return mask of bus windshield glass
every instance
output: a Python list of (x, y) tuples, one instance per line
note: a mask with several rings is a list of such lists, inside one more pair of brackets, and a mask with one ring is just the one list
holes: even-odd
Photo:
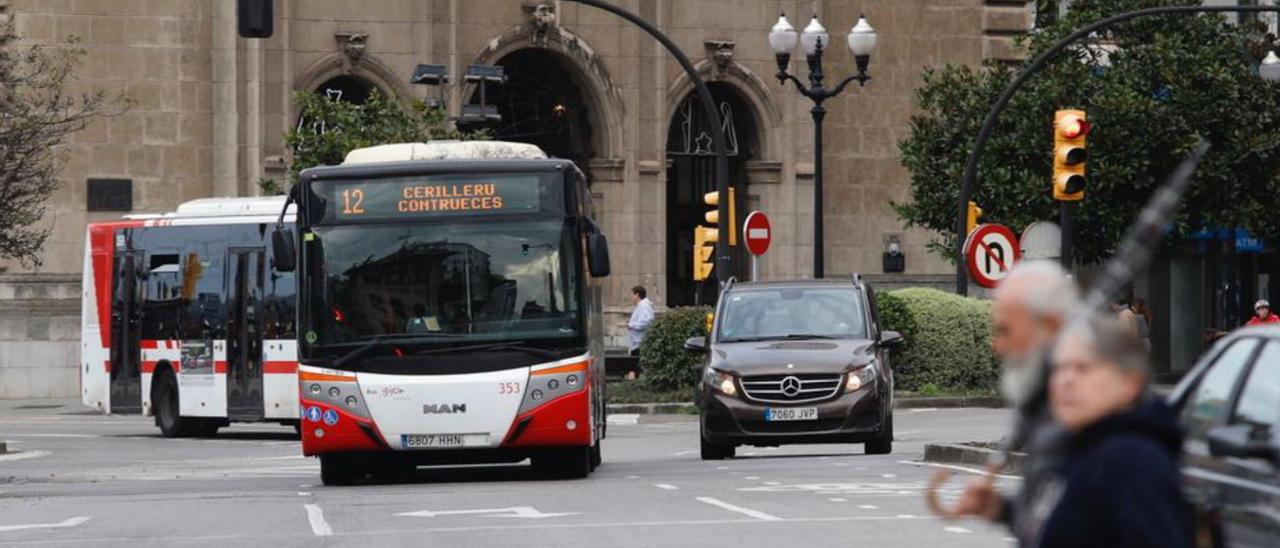
[(311, 298), (305, 333), (311, 356), (332, 359), (374, 339), (410, 340), (417, 351), (437, 346), (475, 345), (503, 341), (542, 347), (576, 344), (582, 333), (574, 229), (563, 217), (554, 219), (484, 220), (455, 218), (449, 222), (312, 226), (306, 242)]

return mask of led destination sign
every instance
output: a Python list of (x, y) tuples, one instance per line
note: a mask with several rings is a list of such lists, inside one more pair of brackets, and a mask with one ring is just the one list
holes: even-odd
[(512, 214), (538, 212), (542, 209), (540, 186), (543, 182), (540, 176), (519, 175), (511, 176), (428, 178), (420, 177), (380, 180), (365, 182), (342, 182), (332, 184), (328, 197), (328, 217), (334, 220), (347, 221), (376, 218), (457, 216), (491, 214)]

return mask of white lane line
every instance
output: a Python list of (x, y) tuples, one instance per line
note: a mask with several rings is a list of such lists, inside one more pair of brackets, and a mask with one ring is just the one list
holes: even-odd
[(717, 466), (716, 470), (727, 470), (730, 468), (727, 466)]
[(671, 491), (680, 489), (677, 486), (669, 484), (662, 483), (658, 483), (653, 485), (660, 489), (667, 490), (671, 490)]
[(776, 486), (781, 485), (781, 482), (773, 481), (767, 481), (763, 484), (770, 486)]
[(85, 434), (67, 434), (46, 433), (42, 434), (5, 434), (6, 437), (11, 438), (101, 438), (101, 435)]
[(885, 478), (895, 478), (897, 477), (896, 474), (882, 474), (882, 477)]
[(8, 462), (43, 457), (48, 456), (50, 452), (44, 451), (26, 451), (9, 454), (0, 455), (0, 462)]
[(699, 452), (699, 450), (690, 450), (686, 451), (683, 451), (671, 453), (671, 456), (682, 456), (694, 454)]
[(634, 425), (638, 424), (639, 414), (609, 414), (607, 417), (607, 423), (610, 425)]
[(298, 495), (304, 497), (311, 496), (312, 493), (310, 492), (300, 491), (299, 490)]
[(636, 480), (642, 479), (641, 476), (631, 475), (627, 477), (629, 478), (627, 479)]
[(742, 514), (763, 521), (780, 521), (784, 518), (782, 518), (763, 512), (730, 504), (711, 497), (697, 497), (696, 500), (711, 505), (719, 507), (723, 509)]
[(0, 532), (4, 532), (33, 529), (64, 528), (69, 528), (78, 526), (90, 520), (89, 517), (80, 516), (67, 519), (59, 523), (33, 524), (0, 526)]
[(743, 479), (750, 480), (758, 480), (761, 479), (757, 476), (747, 476)]
[(902, 519), (912, 519), (916, 517), (916, 516), (909, 514), (898, 514), (895, 518)]
[(971, 533), (971, 531), (962, 527), (957, 527), (953, 526), (951, 527), (946, 527), (945, 530), (949, 532), (958, 533)]
[(333, 535), (333, 531), (324, 518), (323, 512), (319, 506), (314, 504), (304, 505), (311, 528), (313, 532), (316, 536), (329, 536)]
[(872, 505), (859, 505), (858, 508), (863, 509), (875, 510), (879, 508), (878, 506)]
[[(926, 466), (961, 471), (973, 474), (981, 475), (986, 474), (985, 470), (974, 468), (948, 464), (910, 461), (900, 460), (899, 464), (907, 464), (917, 466)], [(996, 474), (995, 477), (1005, 479), (1023, 480), (1022, 476)]]
[(848, 500), (844, 498), (830, 498), (829, 501), (834, 502), (845, 502)]

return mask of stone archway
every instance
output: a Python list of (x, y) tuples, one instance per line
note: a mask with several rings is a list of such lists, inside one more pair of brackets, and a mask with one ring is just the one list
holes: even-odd
[[(531, 25), (521, 25), (491, 40), (477, 56), (474, 63), (492, 65), (501, 64), (503, 59), (522, 50), (541, 52), (559, 61), (559, 67), (566, 71), (578, 88), (585, 111), (589, 113), (589, 148), (592, 154), (580, 167), (594, 180), (622, 181), (623, 172), (624, 133), (625, 111), (619, 88), (615, 86), (605, 65), (590, 44), (564, 27), (554, 27), (543, 33), (536, 32)], [(463, 90), (462, 97), (471, 98), (476, 92), (476, 86), (470, 85)]]

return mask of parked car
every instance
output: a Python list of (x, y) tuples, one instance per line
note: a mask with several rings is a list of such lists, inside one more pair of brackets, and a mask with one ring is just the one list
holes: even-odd
[(1268, 326), (1241, 329), (1218, 341), (1169, 396), (1171, 404), (1179, 409), (1180, 420), (1187, 432), (1183, 461), (1184, 480), (1187, 497), (1194, 507), (1202, 545), (1280, 547), (1280, 375), (1280, 327)]
[(770, 446), (804, 443), (864, 443), (867, 454), (890, 454), (893, 440), (893, 372), (888, 351), (904, 342), (900, 333), (880, 329), (875, 297), (871, 286), (855, 274), (854, 278), (731, 284), (722, 292), (708, 336), (688, 339), (685, 348), (706, 354), (695, 399), (700, 411), (701, 456), (705, 461), (733, 457), (738, 445)]

